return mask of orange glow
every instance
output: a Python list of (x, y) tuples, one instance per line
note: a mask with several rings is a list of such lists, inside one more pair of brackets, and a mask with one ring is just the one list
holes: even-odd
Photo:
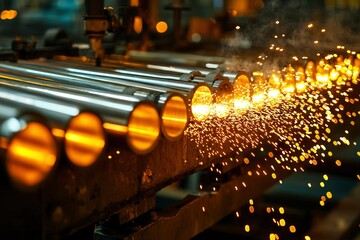
[(17, 11), (15, 10), (3, 10), (0, 15), (1, 20), (10, 20), (14, 19), (17, 15)]
[(332, 193), (328, 191), (326, 194), (327, 198), (330, 199), (332, 198)]
[(133, 28), (136, 33), (140, 34), (142, 31), (143, 25), (143, 21), (141, 17), (137, 16), (134, 19), (134, 21)]
[(322, 73), (318, 72), (317, 74), (316, 72), (316, 77), (317, 87), (324, 88), (328, 86), (330, 84), (331, 84), (329, 77), (329, 75), (325, 73)]
[(284, 227), (286, 224), (286, 223), (285, 219), (280, 219), (279, 224), (280, 222), (280, 226)]
[(60, 138), (64, 138), (65, 134), (65, 131), (62, 129), (57, 128), (53, 128), (52, 130), (52, 134), (56, 137)]
[(213, 104), (213, 98), (211, 89), (208, 86), (202, 85), (197, 88), (196, 89), (193, 95), (191, 102), (191, 111), (194, 118), (198, 121), (202, 121), (206, 119), (210, 114), (211, 108)]
[(310, 86), (313, 86), (314, 85), (315, 77), (315, 63), (312, 61), (308, 61), (305, 67), (305, 70), (306, 80)]
[(295, 92), (296, 81), (295, 76), (295, 69), (290, 65), (286, 68), (285, 77), (284, 75), (283, 83), (281, 88), (283, 93), (286, 94), (291, 94)]
[(303, 93), (306, 89), (306, 82), (305, 84), (306, 77), (304, 68), (300, 67), (299, 67), (296, 72), (295, 75), (295, 79), (296, 85), (295, 85), (297, 93)]
[(215, 112), (217, 117), (222, 118), (229, 116), (230, 112), (234, 105), (234, 98), (232, 85), (223, 81), (217, 88), (216, 90), (215, 97)]
[(142, 103), (144, 104), (138, 104), (136, 108), (132, 112), (128, 124), (128, 143), (130, 148), (136, 153), (141, 154), (145, 154), (152, 150), (156, 143), (159, 138), (160, 132), (160, 118), (158, 113), (156, 109), (153, 105)]
[(249, 206), (249, 211), (250, 213), (254, 213), (255, 209), (253, 206)]
[(188, 116), (188, 111), (185, 99), (179, 96), (171, 96), (165, 104), (163, 109), (161, 119), (162, 117), (162, 126), (163, 134), (170, 140), (174, 140), (182, 135), (187, 125), (189, 117)]
[(251, 88), (250, 84), (250, 80), (248, 76), (244, 74), (240, 74), (242, 75), (237, 76), (234, 81), (233, 83), (234, 91), (234, 109), (236, 113), (241, 114), (243, 113), (249, 108), (251, 99), (250, 94)]
[(281, 75), (280, 73), (273, 73), (269, 78), (269, 83), (268, 81), (269, 88), (274, 89), (280, 89), (281, 87), (282, 80)]
[(93, 164), (99, 157), (102, 152), (105, 145), (105, 135), (102, 127), (102, 123), (100, 119), (95, 114), (87, 112), (83, 112), (78, 115), (70, 120), (68, 127), (65, 134), (65, 151), (70, 161), (77, 166), (83, 167), (87, 167)]
[(158, 33), (165, 33), (167, 31), (168, 27), (167, 23), (163, 21), (159, 21), (156, 25), (156, 29)]
[(0, 148), (6, 149), (8, 146), (8, 139), (0, 136)]
[(22, 187), (33, 187), (45, 180), (55, 165), (57, 157), (57, 145), (49, 129), (37, 122), (31, 122), (23, 129), (16, 134), (10, 142), (8, 148), (6, 155), (6, 168), (10, 177), (14, 183)]
[(139, 0), (130, 0), (130, 6), (133, 7), (138, 7), (139, 5)]
[(266, 78), (261, 75), (263, 74), (259, 75), (257, 72), (257, 74), (253, 76), (252, 88), (253, 90), (252, 100), (254, 107), (259, 108), (263, 105), (266, 99), (267, 89), (267, 85)]
[(335, 69), (332, 69), (329, 75), (330, 80), (335, 81), (337, 81), (340, 76), (339, 72)]
[(113, 134), (126, 135), (128, 131), (128, 127), (126, 126), (121, 125), (112, 123), (105, 122), (103, 125), (103, 128), (110, 132), (115, 133)]

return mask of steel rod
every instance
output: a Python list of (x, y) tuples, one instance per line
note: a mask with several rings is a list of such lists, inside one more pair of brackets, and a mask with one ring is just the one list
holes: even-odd
[(182, 94), (174, 92), (156, 91), (145, 90), (133, 87), (116, 84), (108, 83), (99, 83), (99, 81), (89, 79), (76, 76), (67, 75), (58, 71), (45, 71), (45, 69), (33, 65), (21, 64), (9, 64), (0, 64), (1, 69), (0, 71), (9, 74), (17, 74), (30, 83), (43, 86), (70, 91), (78, 92), (83, 94), (92, 95), (103, 97), (111, 101), (116, 101), (119, 99), (127, 99), (131, 96), (139, 101), (146, 99), (150, 100), (156, 103), (159, 109), (161, 118), (161, 127), (163, 135), (169, 140), (173, 141), (179, 139), (182, 135), (189, 121), (188, 108), (186, 101)]
[[(129, 81), (144, 82), (158, 86), (170, 86), (169, 84), (177, 86), (187, 86), (188, 92), (190, 84), (195, 84), (190, 81), (181, 79), (173, 80), (168, 80), (151, 77), (117, 73), (112, 70), (101, 68), (102, 69), (96, 68), (87, 64), (77, 62), (77, 64), (56, 61), (51, 64), (58, 66), (62, 66), (62, 70), (78, 74), (83, 74), (92, 75), (98, 77), (110, 77), (114, 79), (125, 79)], [(233, 103), (233, 98), (232, 87), (230, 83), (225, 79), (220, 79), (222, 80), (201, 81), (202, 86), (207, 85), (210, 81), (213, 86), (214, 90), (215, 110), (216, 115), (220, 117), (228, 116)], [(209, 106), (208, 96), (204, 96), (208, 91), (198, 91), (203, 93), (196, 96), (203, 96), (206, 100), (206, 104), (200, 102), (204, 102), (197, 99), (197, 100), (191, 102), (195, 104), (197, 102), (202, 103), (197, 106), (191, 105), (192, 115), (198, 120), (203, 120), (202, 114), (199, 114), (197, 110), (204, 108), (212, 108), (211, 103)], [(50, 65), (49, 61), (47, 64)], [(38, 64), (42, 64), (42, 62)], [(225, 111), (223, 110), (228, 109)]]
[(42, 86), (37, 86), (27, 82), (23, 78), (9, 74), (2, 73), (0, 76), (0, 86), (6, 86), (24, 92), (39, 96), (44, 96), (51, 99), (55, 99), (61, 101), (68, 101), (75, 106), (99, 114), (104, 122), (103, 126), (106, 130), (124, 138), (131, 150), (139, 154), (145, 154), (151, 151), (155, 146), (159, 139), (160, 127), (160, 122), (159, 115), (154, 105), (148, 101), (140, 101), (137, 99), (131, 98), (119, 100), (113, 103), (103, 98), (94, 96), (89, 97), (88, 95)]

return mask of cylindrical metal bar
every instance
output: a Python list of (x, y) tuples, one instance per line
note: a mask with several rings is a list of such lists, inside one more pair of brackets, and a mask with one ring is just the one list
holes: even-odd
[[(99, 88), (109, 89), (115, 89), (116, 84), (126, 88), (118, 91), (125, 91), (134, 95), (146, 97), (150, 92), (150, 96), (154, 96), (154, 91), (159, 92), (177, 92), (186, 96), (187, 96), (191, 111), (192, 116), (197, 120), (204, 119), (210, 114), (210, 110), (212, 107), (213, 102), (212, 97), (213, 91), (209, 84), (205, 83), (198, 83), (162, 80), (155, 78), (149, 78), (130, 75), (126, 75), (122, 76), (110, 71), (106, 71), (105, 69), (95, 69), (87, 65), (82, 66), (81, 68), (76, 66), (62, 62), (56, 61), (32, 61), (27, 63), (27, 70), (22, 70), (29, 72), (35, 68), (40, 66), (40, 70), (51, 69), (52, 73), (54, 71), (63, 75), (68, 75), (65, 79), (71, 76), (69, 81), (75, 81), (71, 78), (77, 77), (82, 78), (81, 83), (92, 82)], [(201, 108), (205, 110), (200, 113), (196, 110)], [(142, 90), (134, 91), (133, 87), (141, 89)], [(47, 73), (38, 73), (44, 76)], [(162, 96), (158, 99), (164, 99)], [(127, 87), (131, 87), (130, 91)]]
[[(175, 67), (161, 66), (150, 64), (135, 64), (136, 68), (155, 69), (159, 72), (153, 72), (149, 73), (144, 70), (132, 69), (122, 69), (118, 64), (114, 63), (110, 63), (105, 61), (102, 66), (110, 69), (120, 75), (126, 75), (146, 77), (157, 78), (166, 79), (170, 79), (176, 81), (190, 82), (194, 82), (198, 83), (203, 82), (209, 83), (214, 88), (215, 98), (215, 115), (221, 118), (228, 116), (233, 105), (233, 99), (232, 86), (228, 78), (224, 76), (218, 72), (214, 72), (206, 71), (206, 75), (203, 75), (199, 72), (193, 69), (189, 69), (180, 67)], [(77, 62), (82, 69), (85, 65)]]
[(162, 63), (166, 63), (174, 65), (175, 64), (184, 66), (184, 68), (202, 68), (207, 69), (205, 68), (213, 69), (218, 67), (226, 61), (226, 57), (216, 56), (212, 56), (193, 54), (182, 53), (170, 52), (152, 52), (136, 51), (132, 50), (127, 52), (126, 58), (131, 61), (141, 62), (142, 61)]
[(234, 94), (234, 112), (238, 114), (242, 114), (243, 113), (247, 110), (249, 109), (251, 102), (251, 88), (250, 81), (251, 83), (251, 78), (249, 74), (245, 72), (239, 72), (236, 77), (235, 77), (233, 82)]
[[(31, 111), (39, 113), (47, 119), (46, 121), (51, 129), (52, 134), (62, 141), (64, 145), (66, 155), (71, 162), (78, 166), (85, 167), (92, 165), (100, 156), (105, 146), (105, 135), (101, 119), (94, 113), (87, 111), (82, 111), (79, 107), (75, 107), (70, 101), (58, 101), (39, 96), (32, 95), (14, 88), (11, 88), (5, 85), (2, 85), (0, 91), (0, 98), (3, 102), (15, 107), (18, 109), (19, 113)], [(82, 125), (80, 124), (86, 122), (87, 124)]]
[[(200, 83), (201, 82), (207, 82), (216, 89), (214, 90), (215, 96), (215, 115), (221, 118), (228, 116), (233, 106), (234, 101), (233, 88), (227, 77), (225, 77), (219, 73), (205, 70), (202, 70), (203, 76), (201, 73), (189, 68), (164, 66), (149, 64), (135, 64), (136, 67), (140, 67), (150, 69), (156, 69), (158, 72), (145, 73), (147, 72), (143, 70), (133, 69), (122, 69), (118, 64), (114, 63), (109, 63), (109, 61), (103, 63), (103, 66), (111, 69), (116, 72), (124, 74), (129, 74), (141, 76), (148, 76), (160, 78), (171, 78), (172, 80), (183, 81), (188, 81)], [(193, 74), (198, 73), (200, 74)]]
[(57, 144), (49, 128), (33, 113), (21, 113), (13, 106), (6, 101), (1, 101), (0, 108), (0, 159), (4, 159), (4, 164), (7, 174), (14, 185), (22, 189), (28, 190), (37, 187), (45, 181), (54, 169), (58, 158), (58, 149)]
[[(185, 90), (189, 91), (189, 87), (192, 83), (191, 81), (197, 82), (203, 84), (211, 83), (214, 89), (215, 110), (215, 114), (219, 117), (223, 117), (228, 116), (232, 107), (233, 101), (232, 87), (228, 80), (216, 74), (217, 75), (211, 76), (210, 74), (208, 78), (203, 78), (201, 81), (198, 77), (194, 80), (190, 79), (185, 80), (180, 76), (177, 77), (176, 80), (159, 79), (154, 77), (143, 76), (120, 73), (115, 72), (113, 69), (95, 69), (91, 66), (87, 65), (83, 63), (77, 62), (69, 64), (64, 62), (55, 62), (57, 66), (61, 65), (63, 70), (78, 74), (86, 74), (95, 76), (100, 77), (110, 77), (116, 79), (125, 79), (130, 81), (147, 83), (152, 84), (159, 86), (166, 85), (164, 86), (174, 87), (174, 86), (183, 88), (185, 86), (186, 88), (181, 90)], [(196, 120), (203, 120), (205, 115), (203, 115), (206, 111), (202, 111), (201, 115), (197, 110), (206, 106), (207, 105), (201, 104), (202, 105), (195, 106), (191, 105), (192, 113)], [(159, 73), (158, 76), (162, 76), (164, 75)], [(212, 106), (208, 106), (207, 108), (212, 108)], [(196, 102), (202, 102), (200, 101), (193, 101)]]
[(44, 96), (62, 101), (68, 101), (74, 105), (82, 109), (88, 109), (99, 114), (102, 118), (104, 122), (103, 127), (107, 130), (123, 137), (132, 151), (139, 154), (145, 154), (151, 151), (155, 146), (159, 138), (160, 128), (160, 121), (158, 112), (152, 103), (147, 101), (140, 101), (134, 98), (128, 97), (129, 99), (117, 100), (116, 103), (110, 102), (103, 98), (94, 96), (89, 97), (88, 95), (51, 88), (43, 86), (37, 86), (22, 80), (21, 77), (14, 76), (2, 73), (0, 76), (0, 86), (7, 86), (17, 90), (29, 93), (35, 93), (39, 96)]
[(75, 76), (67, 75), (63, 72), (50, 69), (54, 71), (46, 71), (46, 69), (34, 65), (24, 64), (12, 64), (0, 64), (1, 69), (0, 72), (15, 73), (20, 75), (31, 83), (69, 91), (74, 91), (91, 95), (105, 97), (113, 101), (120, 99), (128, 98), (128, 96), (137, 95), (133, 97), (140, 100), (144, 99), (148, 99), (156, 103), (159, 109), (161, 118), (161, 127), (163, 135), (169, 140), (173, 141), (181, 137), (188, 123), (189, 118), (188, 113), (188, 109), (186, 101), (182, 94), (174, 92), (167, 92), (162, 88), (154, 88), (159, 91), (150, 91), (151, 87), (147, 85), (147, 89), (140, 89), (133, 87), (122, 85), (110, 83), (99, 83), (99, 81), (95, 81), (88, 78), (83, 78), (79, 76)]

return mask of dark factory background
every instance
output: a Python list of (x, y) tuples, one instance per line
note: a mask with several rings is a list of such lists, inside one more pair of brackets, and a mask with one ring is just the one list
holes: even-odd
[[(115, 175), (117, 171), (134, 174), (134, 179), (122, 176), (111, 178), (105, 173), (86, 183), (96, 172), (93, 168), (89, 173), (75, 168), (69, 163), (58, 165), (71, 170), (60, 170), (65, 177), (59, 177), (60, 173), (53, 173), (52, 180), (42, 189), (22, 191), (2, 183), (0, 185), (0, 204), (23, 204), (22, 199), (28, 202), (15, 211), (10, 207), (0, 206), (7, 214), (0, 213), (0, 240), (3, 232), (6, 239), (26, 238), (20, 232), (34, 234), (34, 239), (99, 239), (165, 239), (166, 234), (172, 234), (167, 239), (257, 239), (323, 239), (360, 239), (360, 196), (359, 185), (360, 175), (359, 146), (330, 150), (334, 156), (324, 163), (305, 167), (307, 171), (284, 175), (283, 181), (264, 186), (259, 180), (239, 194), (248, 194), (231, 213), (220, 214), (225, 204), (213, 207), (214, 215), (207, 216), (208, 220), (195, 220), (203, 217), (198, 213), (185, 212), (183, 216), (171, 212), (182, 208), (187, 203), (193, 207), (198, 203), (186, 196), (199, 194), (199, 187), (207, 184), (213, 188), (207, 191), (211, 199), (219, 183), (218, 176), (225, 184), (235, 176), (255, 174), (257, 166), (247, 172), (231, 166), (225, 178), (208, 171), (215, 166), (212, 162), (188, 167), (166, 163), (162, 169), (155, 160), (170, 161), (169, 156), (182, 161), (182, 154), (196, 145), (183, 146), (183, 142), (167, 143), (161, 138), (159, 149), (145, 156), (124, 149), (125, 156), (137, 164), (128, 163), (112, 166), (101, 163), (94, 168), (105, 169)], [(132, 65), (153, 63), (203, 69), (201, 65), (209, 59), (216, 65), (221, 65), (225, 59), (243, 59), (241, 63), (235, 62), (227, 63), (235, 70), (255, 71), (263, 65), (256, 64), (274, 42), (288, 52), (272, 51), (265, 57), (279, 64), (293, 61), (295, 56), (308, 56), (312, 58), (334, 49), (340, 51), (345, 46), (360, 53), (360, 0), (187, 0), (104, 0), (104, 6), (111, 6), (122, 21), (117, 31), (105, 34), (102, 43), (106, 56), (114, 57), (108, 65), (114, 67), (114, 59), (121, 61), (130, 57)], [(85, 57), (92, 66), (94, 54), (89, 49), (89, 36), (84, 33), (85, 0), (0, 0), (0, 68), (6, 68), (4, 62), (30, 64), (43, 56), (51, 62), (53, 57), (57, 60), (67, 59), (62, 67), (80, 66), (75, 59)], [(273, 146), (265, 144), (241, 156), (242, 163), (256, 155), (260, 158)], [(308, 30), (310, 24), (326, 28), (326, 35), (320, 44), (315, 43), (319, 34)], [(119, 154), (116, 146), (112, 146), (102, 158), (109, 160)], [(182, 234), (182, 229), (189, 229), (189, 223), (197, 223), (201, 222), (191, 234)], [(33, 49), (16, 52), (22, 39)], [(127, 188), (124, 184), (137, 190), (124, 190), (124, 195), (112, 195), (115, 189)], [(59, 29), (60, 39), (47, 36), (49, 29)], [(51, 181), (56, 181), (56, 187), (64, 185), (65, 194), (51, 187)], [(153, 222), (159, 225), (149, 231), (143, 222)], [(76, 205), (71, 202), (81, 203), (81, 209), (66, 217)], [(350, 133), (354, 142), (359, 140), (358, 131)], [(52, 44), (49, 38), (61, 47), (51, 51)], [(161, 223), (172, 218), (181, 219), (167, 224)], [(152, 197), (156, 192), (156, 214)], [(80, 186), (69, 187), (71, 180)], [(194, 159), (199, 157), (194, 153), (187, 153)], [(156, 166), (168, 173), (156, 172)], [(164, 153), (166, 148), (172, 149), (173, 153)], [(283, 39), (277, 39), (281, 34), (286, 35)], [(68, 197), (63, 201), (57, 199), (64, 196)], [(277, 26), (274, 21), (279, 21), (282, 27)], [(200, 209), (204, 200), (199, 199)], [(334, 158), (342, 159), (334, 164)], [(86, 179), (76, 181), (77, 176)], [(310, 238), (312, 233), (319, 238)], [(186, 57), (177, 59), (183, 53)], [(73, 51), (68, 51), (69, 43)], [(105, 186), (99, 184), (104, 179)], [(10, 192), (9, 198), (3, 196)], [(46, 70), (47, 63), (41, 68)], [(82, 215), (77, 220), (76, 214)], [(0, 180), (6, 182), (2, 175)], [(175, 169), (180, 166), (185, 169)]]
[[(309, 19), (314, 19), (323, 24), (330, 19), (339, 23), (354, 34), (359, 33), (359, 1), (355, 0), (343, 1), (338, 0), (296, 1), (277, 1), (217, 0), (199, 0), (197, 1), (177, 1), (181, 6), (181, 23), (176, 31), (182, 30), (186, 39), (191, 42), (197, 42), (209, 40), (219, 40), (224, 39), (224, 34), (233, 31), (237, 25), (241, 26), (244, 30), (251, 27), (255, 24), (263, 24), (269, 21), (274, 17), (283, 18), (291, 28), (291, 23), (305, 22)], [(1, 33), (3, 37), (12, 37), (17, 36), (28, 37), (32, 36), (41, 37), (48, 28), (64, 28), (73, 40), (87, 42), (84, 36), (83, 25), (84, 5), (83, 1), (60, 0), (54, 1), (19, 1), (3, 0), (0, 5), (2, 10)], [(162, 38), (174, 31), (174, 14), (171, 8), (171, 1), (163, 0), (154, 0), (149, 3), (145, 1), (138, 12), (132, 13), (144, 18), (144, 30), (152, 33), (154, 38)], [(112, 6), (117, 13), (128, 1), (105, 0), (105, 6)], [(133, 33), (135, 38), (141, 31), (137, 26), (127, 32)], [(5, 11), (15, 9), (15, 13), (7, 19)], [(161, 20), (167, 24), (166, 29), (161, 29), (161, 24), (156, 27)], [(244, 43), (243, 47), (250, 46)], [(134, 1), (135, 5), (139, 1)]]

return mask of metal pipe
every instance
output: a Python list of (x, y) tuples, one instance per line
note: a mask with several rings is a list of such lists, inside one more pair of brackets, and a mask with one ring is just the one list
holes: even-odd
[(249, 109), (251, 102), (251, 83), (250, 85), (251, 80), (251, 76), (246, 72), (239, 72), (236, 77), (235, 77), (233, 82), (234, 94), (234, 112), (238, 114), (243, 114), (248, 109)]
[[(47, 119), (48, 126), (50, 126), (52, 134), (62, 141), (64, 145), (66, 155), (71, 162), (78, 166), (85, 167), (92, 165), (101, 155), (105, 146), (105, 135), (102, 122), (99, 116), (89, 111), (83, 110), (73, 104), (69, 101), (58, 101), (40, 96), (35, 96), (30, 94), (25, 91), (10, 87), (5, 84), (1, 84), (0, 95), (1, 102), (6, 102), (10, 101), (11, 105), (16, 107), (21, 112), (25, 112), (30, 111), (39, 113)], [(88, 124), (82, 125), (85, 121)]]
[(206, 75), (202, 75), (200, 72), (190, 69), (186, 69), (162, 66), (151, 65), (151, 64), (146, 65), (147, 67), (153, 69), (159, 70), (163, 71), (153, 72), (150, 73), (143, 70), (133, 69), (122, 69), (117, 65), (108, 64), (106, 61), (103, 66), (111, 69), (116, 72), (123, 74), (130, 74), (134, 75), (154, 77), (166, 79), (167, 78), (178, 81), (193, 82), (200, 83), (205, 82), (210, 84), (214, 88), (215, 106), (215, 113), (217, 117), (223, 118), (228, 116), (233, 106), (234, 97), (233, 94), (233, 88), (227, 77), (222, 76), (219, 72), (207, 72)]
[[(131, 81), (153, 84), (159, 86), (175, 87), (179, 89), (189, 91), (189, 87), (193, 88), (192, 81), (195, 82), (207, 85), (207, 84), (212, 85), (214, 90), (215, 112), (218, 117), (224, 117), (228, 116), (232, 107), (233, 101), (232, 87), (228, 80), (217, 74), (209, 76), (205, 78), (196, 78), (196, 73), (193, 77), (192, 74), (187, 74), (188, 77), (179, 77), (169, 80), (164, 78), (164, 74), (158, 74), (151, 77), (149, 76), (139, 76), (135, 74), (130, 74), (118, 73), (111, 69), (94, 69), (94, 67), (78, 62), (73, 63), (57, 62), (52, 65), (62, 66), (62, 69), (73, 74), (85, 74), (100, 77), (109, 77), (117, 80), (120, 79), (124, 79)], [(201, 104), (197, 106), (191, 105), (192, 114), (196, 120), (204, 120), (206, 111), (210, 113), (212, 106), (209, 106), (209, 96), (205, 96), (208, 106)], [(205, 88), (203, 86), (198, 95), (203, 95), (210, 91), (201, 91)], [(204, 102), (199, 100), (194, 101), (199, 103)], [(200, 114), (198, 109), (204, 109)], [(162, 77), (161, 81), (158, 77)], [(209, 108), (206, 110), (203, 108)]]
[[(136, 68), (154, 69), (158, 72), (151, 72), (143, 70), (133, 69), (123, 69), (117, 64), (108, 60), (103, 62), (103, 66), (109, 69), (122, 75), (125, 74), (140, 76), (145, 77), (154, 77), (164, 79), (169, 79), (177, 81), (190, 82), (194, 82), (198, 83), (205, 82), (210, 84), (214, 88), (215, 104), (215, 113), (217, 117), (223, 118), (228, 116), (233, 106), (233, 97), (232, 86), (229, 80), (229, 78), (224, 76), (218, 72), (208, 71), (203, 71), (207, 73), (204, 75), (198, 71), (191, 69), (180, 67), (163, 66), (151, 64), (143, 64), (135, 63)], [(84, 64), (80, 65), (84, 67)]]
[[(27, 82), (20, 77), (9, 74), (2, 73), (0, 76), (0, 86), (6, 86), (27, 93), (37, 94), (38, 97), (43, 96), (60, 101), (67, 101), (81, 109), (88, 109), (99, 114), (103, 121), (103, 126), (107, 131), (122, 137), (126, 142), (128, 147), (137, 154), (145, 154), (151, 151), (155, 146), (159, 139), (160, 127), (160, 122), (159, 115), (154, 105), (148, 101), (143, 101), (130, 97), (112, 102), (100, 97), (94, 96), (89, 97), (88, 95), (42, 86), (41, 87)], [(74, 124), (77, 126), (81, 126), (81, 124)]]
[(166, 59), (166, 63), (173, 64), (184, 65), (189, 68), (193, 67), (200, 68), (212, 68), (212, 69), (216, 68), (221, 64), (223, 64), (226, 60), (226, 58), (217, 56), (210, 56), (194, 54), (179, 53), (171, 52), (152, 52), (136, 51), (132, 50), (127, 52), (126, 59), (136, 61), (161, 62), (165, 62), (164, 60)]
[[(146, 90), (137, 91), (131, 90), (129, 91), (125, 89), (123, 91), (131, 92), (133, 95), (140, 96), (146, 96), (146, 91), (150, 91), (152, 97), (154, 91), (161, 92), (177, 92), (186, 96), (187, 96), (190, 107), (192, 117), (196, 120), (202, 120), (208, 117), (214, 101), (212, 97), (213, 90), (208, 83), (195, 83), (166, 80), (166, 81), (155, 78), (142, 77), (130, 75), (120, 75), (110, 71), (106, 71), (105, 69), (92, 68), (87, 65), (79, 67), (75, 63), (74, 65), (56, 61), (55, 62), (49, 61), (33, 61), (25, 63), (30, 64), (25, 68), (35, 68), (32, 66), (41, 67), (41, 70), (49, 70), (69, 76), (86, 79), (86, 82), (92, 81), (96, 86), (107, 89), (116, 87), (113, 85), (109, 86), (109, 84), (121, 85), (121, 86), (141, 88)], [(200, 114), (199, 109), (203, 109)]]
[(154, 88), (158, 91), (149, 91), (148, 89), (155, 89), (146, 85), (147, 89), (139, 89), (134, 86), (130, 87), (131, 83), (127, 86), (109, 83), (99, 84), (99, 81), (89, 79), (88, 75), (86, 79), (79, 76), (73, 76), (64, 74), (64, 71), (60, 72), (53, 69), (49, 70), (38, 66), (27, 64), (9, 64), (0, 64), (1, 69), (0, 72), (6, 72), (11, 74), (16, 73), (33, 84), (70, 91), (74, 91), (90, 95), (105, 97), (114, 101), (132, 96), (140, 101), (144, 99), (150, 100), (156, 103), (159, 109), (161, 118), (161, 129), (163, 134), (168, 140), (173, 141), (179, 139), (182, 135), (189, 121), (188, 108), (185, 98), (182, 94), (174, 92), (166, 92), (166, 88)]
[(47, 179), (55, 167), (58, 157), (58, 149), (57, 144), (49, 128), (33, 113), (20, 113), (18, 109), (11, 105), (11, 101), (5, 100), (1, 100), (0, 109), (0, 159), (3, 159), (7, 175), (14, 185), (22, 189), (28, 190), (37, 187)]

